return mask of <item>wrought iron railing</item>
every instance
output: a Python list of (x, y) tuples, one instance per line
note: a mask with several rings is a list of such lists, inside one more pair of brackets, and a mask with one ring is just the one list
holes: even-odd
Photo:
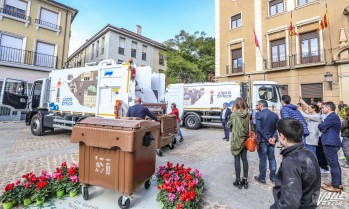
[(316, 51), (312, 51), (299, 54), (295, 54), (295, 58), (294, 62), (296, 65), (303, 64), (317, 63), (322, 62), (326, 62), (325, 50), (314, 50)]
[(51, 28), (58, 30), (61, 30), (61, 26), (48, 22), (44, 21), (40, 19), (35, 19), (35, 23), (37, 23), (37, 24), (45, 26)]
[(29, 16), (27, 16), (23, 14), (19, 13), (9, 10), (8, 10), (4, 8), (0, 8), (0, 12), (1, 14), (5, 14), (11, 16), (21, 19), (25, 20), (30, 22), (31, 21), (31, 17)]
[(0, 46), (0, 61), (4, 61), (7, 62), (24, 64), (31, 65), (46, 67), (51, 68), (56, 68), (57, 58), (57, 56), (48, 55), (30, 51), (14, 48), (2, 46)]
[(266, 61), (265, 65), (266, 63), (266, 69), (280, 68), (290, 66), (290, 57), (288, 56), (278, 56), (280, 57), (276, 57), (271, 59), (267, 59), (264, 61)]
[(242, 73), (244, 72), (244, 68), (245, 64), (243, 63), (240, 64), (235, 66), (236, 65), (227, 65), (226, 68), (226, 74), (237, 74)]

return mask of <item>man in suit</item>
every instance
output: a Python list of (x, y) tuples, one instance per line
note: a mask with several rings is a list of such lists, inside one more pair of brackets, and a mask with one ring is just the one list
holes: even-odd
[(265, 100), (261, 100), (258, 102), (260, 111), (255, 114), (256, 120), (256, 127), (257, 139), (259, 142), (259, 147), (258, 151), (259, 159), (259, 176), (254, 176), (255, 180), (261, 183), (266, 183), (267, 157), (269, 161), (270, 179), (274, 184), (276, 176), (276, 163), (274, 151), (275, 147), (275, 142), (278, 136), (277, 133), (276, 125), (279, 119), (277, 113), (271, 112), (268, 108), (268, 104)]
[(142, 102), (141, 98), (137, 97), (135, 99), (135, 105), (130, 107), (127, 112), (126, 117), (138, 117), (143, 119), (147, 116), (156, 121), (157, 119), (149, 110), (147, 107), (145, 107), (141, 104)]
[(322, 134), (321, 139), (325, 156), (330, 168), (331, 176), (331, 183), (325, 183), (325, 186), (320, 187), (323, 189), (330, 192), (339, 192), (343, 189), (341, 179), (341, 169), (338, 160), (338, 152), (341, 146), (341, 142), (339, 133), (341, 129), (341, 122), (339, 116), (335, 113), (336, 105), (332, 102), (327, 102), (323, 104), (323, 113), (327, 115), (325, 119), (318, 127)]
[(223, 106), (223, 108), (220, 115), (220, 120), (221, 120), (224, 131), (224, 136), (223, 140), (229, 141), (229, 129), (227, 125), (229, 118), (230, 114), (231, 116), (231, 111), (228, 107), (228, 103), (224, 103)]

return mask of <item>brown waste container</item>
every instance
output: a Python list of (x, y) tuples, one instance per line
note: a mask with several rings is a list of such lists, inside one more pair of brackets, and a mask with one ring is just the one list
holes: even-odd
[(93, 185), (116, 190), (124, 194), (119, 198), (118, 203), (121, 208), (128, 208), (131, 200), (127, 197), (132, 194), (135, 189), (144, 183), (145, 188), (148, 189), (150, 185), (150, 179), (155, 171), (156, 147), (159, 140), (160, 132), (160, 124), (157, 122), (132, 118), (124, 119), (107, 119), (94, 117), (90, 117), (83, 120), (73, 127), (71, 138), (71, 143), (79, 143), (79, 177), (82, 187), (83, 199), (88, 200), (88, 189), (87, 185)]

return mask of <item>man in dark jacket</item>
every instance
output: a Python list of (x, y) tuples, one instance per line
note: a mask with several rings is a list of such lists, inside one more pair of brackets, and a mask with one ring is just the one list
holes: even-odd
[(304, 143), (302, 143), (302, 138), (304, 134), (304, 130), (302, 124), (294, 118), (288, 117), (289, 118), (280, 119), (277, 123), (277, 129), (279, 133), (279, 141), (284, 148), (281, 152), (283, 159), (280, 165), (276, 178), (275, 185), (273, 189), (273, 194), (275, 202), (270, 208), (273, 209), (313, 209), (317, 207), (317, 201), (319, 197), (321, 180), (320, 170), (315, 156), (311, 151), (304, 147)]
[(277, 139), (277, 135), (276, 126), (278, 119), (279, 119), (277, 113), (271, 112), (268, 108), (268, 104), (265, 100), (261, 100), (258, 102), (260, 111), (256, 113), (256, 127), (257, 139), (259, 142), (259, 147), (258, 151), (259, 159), (259, 176), (254, 176), (255, 180), (261, 183), (266, 183), (265, 178), (266, 178), (267, 162), (267, 157), (269, 161), (270, 176), (270, 180), (275, 183), (276, 169), (276, 163), (274, 151), (275, 147), (275, 144), (268, 143), (270, 139)]
[(231, 116), (231, 111), (228, 107), (228, 103), (224, 103), (223, 106), (223, 108), (220, 115), (220, 120), (221, 120), (224, 131), (224, 137), (223, 139), (227, 141), (229, 141), (229, 129), (227, 125), (229, 118), (230, 114)]
[(147, 107), (145, 107), (141, 104), (142, 102), (141, 98), (137, 97), (135, 99), (135, 105), (130, 107), (126, 115), (126, 117), (138, 117), (143, 119), (147, 116), (156, 121), (157, 119), (149, 110)]
[(341, 142), (339, 133), (341, 129), (341, 122), (339, 116), (335, 112), (336, 105), (332, 102), (327, 102), (323, 104), (323, 113), (327, 115), (325, 119), (318, 127), (322, 134), (321, 139), (325, 156), (330, 168), (331, 176), (331, 183), (325, 183), (325, 185), (321, 188), (330, 192), (339, 192), (342, 190), (341, 173), (341, 169), (338, 160), (338, 152), (341, 146)]
[(309, 132), (306, 121), (305, 120), (299, 110), (297, 110), (297, 106), (290, 104), (291, 100), (291, 97), (287, 95), (283, 95), (281, 101), (283, 106), (282, 107), (280, 112), (281, 116), (281, 118), (292, 117), (300, 121), (303, 126), (304, 130), (304, 138), (309, 135)]

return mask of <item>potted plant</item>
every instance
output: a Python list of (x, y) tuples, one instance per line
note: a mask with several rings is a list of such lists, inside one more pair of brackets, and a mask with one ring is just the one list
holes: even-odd
[(185, 168), (183, 164), (180, 167), (178, 163), (175, 167), (172, 163), (168, 162), (166, 166), (160, 166), (157, 173), (158, 185), (159, 192), (157, 195), (157, 201), (162, 203), (162, 207), (168, 209), (187, 209), (198, 208), (199, 201), (202, 194), (203, 193), (204, 181), (202, 178), (202, 174), (197, 170), (191, 173), (191, 168)]
[(24, 180), (21, 189), (22, 187), (21, 193), (20, 191), (20, 196), (19, 200), (24, 202), (22, 203), (26, 206), (30, 205), (32, 203), (32, 199), (31, 199), (34, 194), (34, 191), (36, 187), (36, 184), (38, 180), (38, 179), (32, 172), (23, 175), (22, 178), (24, 178)]
[(68, 177), (69, 177), (67, 185), (67, 192), (69, 192), (70, 197), (75, 197), (78, 192), (80, 188), (80, 185), (78, 177), (78, 168), (76, 164), (73, 164), (69, 167), (68, 172)]
[(37, 205), (41, 205), (45, 202), (45, 198), (49, 195), (49, 191), (50, 191), (48, 182), (42, 178), (39, 178), (41, 179), (37, 182), (35, 191), (34, 192), (33, 199), (35, 199)]
[(15, 188), (19, 186), (17, 185), (16, 187), (15, 183), (10, 183), (12, 184), (8, 184), (5, 188), (5, 191), (0, 197), (1, 202), (3, 203), (3, 207), (4, 209), (8, 209), (12, 208), (15, 203), (16, 203), (18, 196), (18, 189)]
[(61, 198), (64, 194), (64, 192), (66, 188), (67, 181), (67, 177), (63, 177), (62, 173), (53, 173), (52, 176), (53, 181), (52, 184), (52, 188), (55, 193), (56, 191), (56, 194), (57, 198)]

